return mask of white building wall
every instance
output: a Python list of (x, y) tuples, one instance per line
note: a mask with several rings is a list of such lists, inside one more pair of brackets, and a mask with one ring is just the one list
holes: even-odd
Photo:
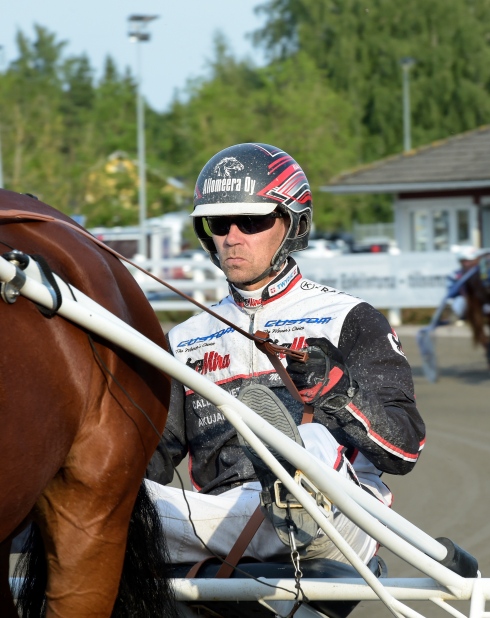
[[(395, 211), (395, 237), (401, 251), (427, 251), (450, 250), (451, 247), (465, 245), (480, 246), (480, 240), (478, 230), (478, 210), (471, 197), (444, 197), (446, 198), (402, 199), (396, 198), (394, 203)], [(468, 227), (468, 237), (464, 239), (463, 226), (458, 225), (458, 212), (467, 214), (460, 214), (459, 217), (467, 217)]]

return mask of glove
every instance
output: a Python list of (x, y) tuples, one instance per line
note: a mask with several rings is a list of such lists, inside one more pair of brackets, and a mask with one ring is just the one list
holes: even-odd
[(327, 338), (310, 338), (306, 340), (307, 347), (302, 350), (308, 352), (308, 360), (304, 363), (287, 358), (287, 371), (298, 390), (304, 402), (331, 412), (339, 410), (351, 401), (358, 389), (358, 385), (352, 379), (339, 350)]

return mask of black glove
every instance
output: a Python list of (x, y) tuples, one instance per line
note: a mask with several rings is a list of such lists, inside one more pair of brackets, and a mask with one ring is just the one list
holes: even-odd
[(305, 340), (307, 347), (302, 350), (307, 351), (309, 356), (306, 362), (295, 361), (287, 357), (287, 371), (298, 390), (304, 402), (310, 405), (322, 408), (326, 411), (335, 411), (341, 409), (351, 401), (358, 389), (357, 383), (352, 380), (340, 351), (327, 338), (310, 338)]

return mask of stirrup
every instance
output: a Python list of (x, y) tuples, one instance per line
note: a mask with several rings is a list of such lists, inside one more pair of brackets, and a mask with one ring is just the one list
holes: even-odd
[[(252, 463), (256, 474), (262, 486), (261, 503), (278, 536), (282, 543), (289, 547), (290, 543), (289, 528), (287, 520), (287, 504), (294, 505), (290, 511), (292, 520), (296, 528), (295, 537), (298, 549), (305, 548), (316, 538), (319, 529), (318, 525), (307, 512), (287, 490), (239, 433), (238, 438), (244, 452)], [(285, 435), (302, 446), (304, 445), (296, 425), (289, 412), (273, 392), (265, 386), (259, 385), (249, 385), (241, 389), (238, 398), (242, 402)], [(294, 479), (298, 473), (298, 478), (305, 487), (313, 488), (316, 497), (320, 492), (298, 470), (271, 447), (270, 451)]]
[[(302, 486), (315, 500), (317, 505), (323, 507), (325, 511), (329, 512), (332, 505), (330, 501), (301, 471), (297, 470), (294, 476), (294, 480), (297, 484)], [(300, 502), (293, 500), (288, 500), (288, 490), (278, 478), (274, 484), (274, 501), (279, 508), (304, 508)]]

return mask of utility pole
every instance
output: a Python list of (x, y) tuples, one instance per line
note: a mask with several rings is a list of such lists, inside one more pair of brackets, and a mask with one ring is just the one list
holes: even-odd
[(144, 103), (142, 92), (141, 52), (139, 43), (150, 41), (150, 34), (147, 30), (148, 23), (158, 18), (159, 16), (135, 14), (128, 17), (130, 28), (128, 34), (131, 42), (138, 43), (137, 48), (137, 143), (139, 178), (139, 218), (140, 234), (138, 251), (146, 260), (147, 254), (146, 220), (147, 212), (146, 183), (145, 139)]
[(404, 147), (404, 152), (407, 152), (411, 150), (411, 122), (410, 99), (409, 71), (416, 62), (412, 57), (405, 57), (400, 60), (400, 64), (402, 68), (403, 76), (403, 125)]

